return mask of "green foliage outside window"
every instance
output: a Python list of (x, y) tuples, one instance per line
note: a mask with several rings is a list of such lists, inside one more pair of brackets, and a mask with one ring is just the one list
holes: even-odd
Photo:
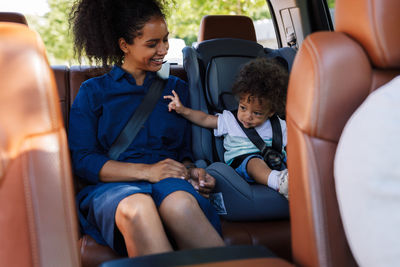
[(49, 6), (50, 12), (45, 14), (44, 17), (35, 17), (29, 16), (27, 17), (29, 25), (37, 31), (38, 31), (45, 44), (49, 60), (51, 64), (65, 64), (70, 65), (78, 63), (74, 56), (72, 36), (69, 30), (68, 18), (73, 2), (72, 0), (47, 0)]
[(335, 1), (337, 0), (327, 0), (328, 7), (330, 8), (334, 8), (335, 6)]

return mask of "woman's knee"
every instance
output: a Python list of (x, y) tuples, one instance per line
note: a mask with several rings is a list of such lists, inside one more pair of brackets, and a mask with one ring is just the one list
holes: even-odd
[(153, 199), (149, 195), (143, 194), (135, 194), (130, 196), (129, 196), (120, 201), (119, 205), (117, 207), (115, 218), (118, 227), (122, 226), (126, 223), (133, 224), (138, 224), (145, 221), (146, 216), (150, 216), (152, 212), (157, 212)]
[(161, 213), (176, 216), (186, 216), (188, 215), (195, 210), (200, 208), (194, 196), (189, 193), (185, 191), (177, 191), (170, 194), (165, 198), (161, 204), (160, 209)]

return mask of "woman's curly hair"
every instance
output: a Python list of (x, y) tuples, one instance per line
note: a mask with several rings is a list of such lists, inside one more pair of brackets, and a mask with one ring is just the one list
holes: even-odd
[(259, 100), (261, 104), (266, 102), (270, 107), (271, 111), (280, 114), (284, 114), (289, 76), (288, 72), (281, 62), (275, 59), (257, 58), (245, 64), (239, 73), (232, 89), (233, 94), (239, 99), (243, 98), (244, 96), (248, 96), (248, 102), (251, 96)]
[(122, 37), (128, 44), (132, 44), (134, 38), (141, 35), (141, 30), (144, 26), (151, 18), (156, 17), (165, 18), (164, 5), (168, 2), (165, 0), (79, 0), (73, 4), (69, 20), (73, 32), (75, 48), (75, 53), (80, 61), (83, 54), (87, 56), (90, 63), (94, 62), (105, 66), (116, 64), (121, 65), (124, 55), (119, 46), (118, 40)]

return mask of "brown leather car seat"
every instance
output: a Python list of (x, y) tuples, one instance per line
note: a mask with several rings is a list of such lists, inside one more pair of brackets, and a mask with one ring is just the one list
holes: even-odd
[(59, 105), (55, 80), (47, 60), (44, 46), (39, 36), (25, 25), (1, 21), (0, 26), (0, 212), (0, 235), (2, 241), (0, 245), (0, 266), (80, 266), (77, 245), (78, 233), (68, 148)]
[(288, 147), (289, 189), (293, 258), (296, 265), (303, 266), (352, 266), (357, 265), (348, 246), (341, 220), (335, 190), (333, 171), (333, 162), (338, 141), (345, 124), (355, 110), (371, 92), (400, 73), (400, 50), (398, 46), (400, 39), (399, 24), (400, 1), (396, 0), (337, 0), (336, 5), (336, 32), (319, 32), (309, 35), (303, 43), (296, 57), (290, 78), (287, 103)]
[(65, 129), (68, 130), (68, 118), (70, 105), (70, 101), (69, 94), (70, 96), (69, 75), (69, 69), (67, 66), (61, 65), (52, 65), (51, 67), (55, 77), (56, 81), (57, 88), (58, 90), (59, 102), (61, 109), (64, 125)]
[[(69, 106), (69, 86), (68, 82), (69, 76), (69, 70), (67, 66), (63, 66), (52, 66), (52, 69), (55, 76), (58, 90), (59, 100), (61, 108), (64, 124), (67, 129), (68, 114)], [(11, 22), (23, 24), (28, 25), (26, 18), (23, 14), (14, 12), (0, 12), (0, 21), (7, 22)]]

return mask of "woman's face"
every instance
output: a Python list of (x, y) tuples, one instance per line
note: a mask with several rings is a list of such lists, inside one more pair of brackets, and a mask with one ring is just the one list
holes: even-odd
[(137, 71), (157, 71), (161, 68), (163, 60), (167, 53), (169, 48), (168, 37), (169, 34), (165, 20), (159, 17), (154, 17), (148, 21), (141, 30), (142, 34), (134, 39), (132, 45), (124, 42), (119, 44), (125, 54), (124, 61), (124, 66), (134, 72)]

